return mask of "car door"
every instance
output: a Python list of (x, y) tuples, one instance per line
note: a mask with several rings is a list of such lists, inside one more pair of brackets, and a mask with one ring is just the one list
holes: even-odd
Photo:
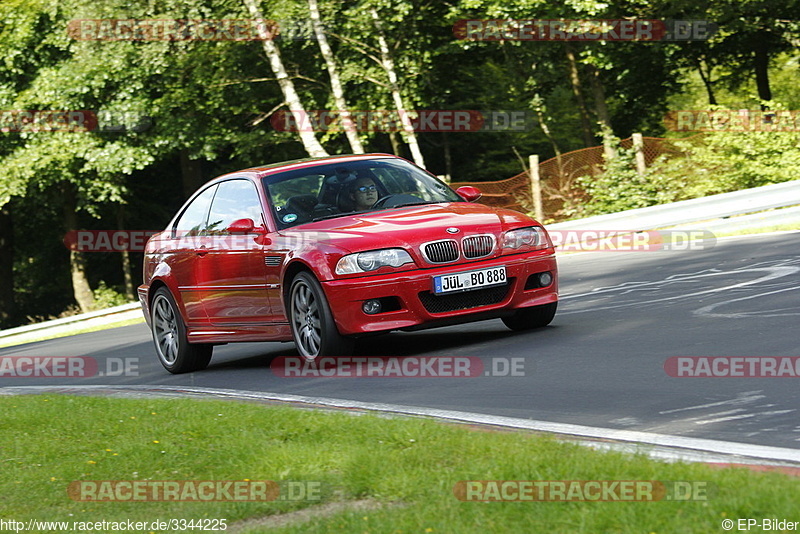
[(222, 326), (243, 326), (267, 323), (272, 312), (266, 282), (266, 268), (264, 260), (264, 246), (256, 233), (232, 234), (228, 229), (232, 222), (244, 219), (251, 219), (256, 227), (264, 228), (264, 218), (258, 193), (254, 184), (246, 179), (233, 179), (220, 183), (212, 201), (199, 258), (196, 265), (196, 279), (205, 311), (212, 324)]
[(217, 185), (212, 185), (198, 194), (186, 208), (177, 220), (171, 231), (169, 251), (164, 261), (169, 265), (171, 276), (176, 282), (181, 301), (184, 306), (188, 325), (192, 326), (207, 323), (208, 319), (201, 301), (201, 294), (197, 286), (197, 279), (198, 261), (204, 252), (202, 248), (210, 206), (217, 189)]

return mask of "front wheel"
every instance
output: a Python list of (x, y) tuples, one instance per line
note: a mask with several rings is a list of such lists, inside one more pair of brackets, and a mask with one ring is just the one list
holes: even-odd
[(312, 361), (321, 356), (332, 356), (352, 353), (354, 346), (354, 341), (341, 335), (336, 326), (330, 309), (321, 286), (314, 276), (307, 272), (301, 272), (296, 275), (291, 284), (289, 299), (290, 320), (294, 341), (302, 357), (308, 361)]
[(156, 350), (159, 360), (165, 369), (171, 373), (176, 374), (201, 370), (207, 367), (212, 356), (213, 345), (207, 344), (189, 344), (186, 328), (177, 306), (171, 294), (165, 287), (161, 287), (155, 293), (151, 306), (151, 320), (154, 341)]
[(503, 317), (502, 320), (506, 326), (512, 330), (519, 331), (547, 326), (553, 319), (555, 315), (557, 307), (557, 301), (549, 304), (520, 309), (515, 312), (511, 317)]

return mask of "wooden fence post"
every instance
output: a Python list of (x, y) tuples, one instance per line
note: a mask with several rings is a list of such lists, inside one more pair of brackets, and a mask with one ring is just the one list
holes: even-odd
[(632, 142), (635, 153), (635, 160), (637, 172), (640, 176), (644, 175), (646, 168), (645, 156), (643, 150), (643, 139), (641, 133), (632, 133)]
[(541, 222), (543, 218), (543, 211), (540, 179), (539, 170), (539, 155), (529, 155), (529, 173), (531, 185), (531, 192), (534, 208), (534, 217), (537, 221)]

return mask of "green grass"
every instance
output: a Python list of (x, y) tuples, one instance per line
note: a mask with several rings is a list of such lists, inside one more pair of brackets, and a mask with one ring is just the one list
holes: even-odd
[(800, 229), (796, 223), (785, 223), (787, 224), (782, 224), (767, 226), (757, 229), (759, 230), (746, 229), (731, 231), (716, 233), (715, 236), (718, 237), (746, 235), (761, 233), (765, 233), (783, 231), (796, 231)]
[[(436, 533), (465, 532), (721, 532), (720, 521), (726, 518), (796, 518), (800, 492), (800, 480), (778, 473), (757, 473), (742, 469), (713, 469), (701, 464), (665, 464), (640, 455), (598, 451), (544, 437), (515, 432), (487, 432), (425, 420), (323, 412), (236, 402), (183, 399), (132, 399), (34, 395), (0, 397), (0, 444), (0, 515), (1, 519), (83, 521), (225, 518), (230, 523), (308, 508), (308, 522), (293, 523), (271, 531), (265, 525), (253, 526), (245, 532), (432, 532)], [(320, 501), (228, 502), (88, 502), (71, 500), (66, 493), (69, 482), (87, 480), (149, 480), (241, 480), (308, 481), (321, 483), (322, 502), (368, 500), (385, 506), (363, 510), (343, 509), (331, 515), (319, 515)], [(461, 502), (452, 494), (456, 482), (464, 480), (629, 480), (702, 481), (714, 489), (707, 501), (673, 502)]]

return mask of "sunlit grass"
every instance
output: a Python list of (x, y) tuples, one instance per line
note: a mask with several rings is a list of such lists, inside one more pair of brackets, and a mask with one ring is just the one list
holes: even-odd
[[(1, 458), (0, 518), (79, 521), (225, 518), (230, 523), (309, 507), (309, 521), (282, 527), (283, 532), (717, 532), (724, 518), (792, 517), (800, 500), (800, 480), (780, 474), (734, 469), (720, 470), (697, 464), (665, 464), (640, 455), (595, 451), (581, 446), (523, 433), (477, 431), (427, 420), (323, 412), (235, 402), (180, 399), (131, 399), (34, 395), (0, 397)], [(628, 480), (701, 481), (713, 488), (707, 500), (675, 502), (461, 502), (453, 494), (455, 484), (465, 480)], [(87, 502), (72, 500), (66, 492), (70, 482), (88, 480), (241, 480), (312, 481), (321, 484), (321, 500), (254, 502)], [(365, 512), (345, 509), (329, 516), (316, 517), (314, 510), (322, 502), (367, 500), (385, 505)], [(267, 532), (267, 525), (252, 527), (247, 532)]]

